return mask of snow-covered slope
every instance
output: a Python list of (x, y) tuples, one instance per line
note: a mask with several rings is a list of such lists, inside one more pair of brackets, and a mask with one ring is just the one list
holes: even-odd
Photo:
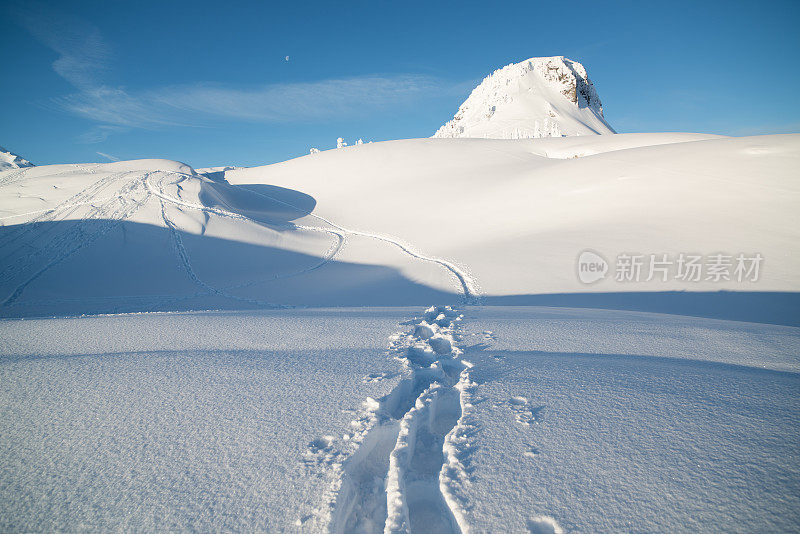
[[(800, 135), (730, 138), (692, 134), (628, 134), (528, 140), (428, 139), (378, 143), (322, 152), (264, 168), (208, 169), (204, 175), (177, 161), (160, 160), (36, 167), (0, 172), (0, 439), (0, 531), (207, 531), (368, 533), (797, 531), (800, 527), (799, 477), (800, 264), (798, 259)], [(764, 260), (758, 281), (726, 279), (616, 281), (613, 262), (622, 254), (760, 254)], [(587, 248), (611, 262), (606, 277), (585, 285), (576, 262)]]
[(425, 326), (422, 310), (401, 308), (147, 314), (0, 321), (0, 530), (9, 532), (74, 531), (332, 532), (399, 533), (405, 523), (412, 533), (529, 532), (793, 532), (800, 526), (798, 405), (800, 329), (641, 313), (504, 307), (463, 309), (453, 354), (435, 354), (425, 336), (433, 328), (442, 339), (440, 325)]
[[(0, 173), (0, 250), (4, 258), (0, 280), (3, 315), (278, 306), (407, 305), (481, 297), (484, 303), (544, 304), (542, 295), (562, 294), (547, 304), (617, 307), (745, 318), (774, 311), (772, 322), (794, 321), (782, 305), (756, 306), (752, 301), (721, 305), (714, 300), (758, 293), (759, 298), (780, 298), (800, 287), (800, 263), (794, 245), (800, 237), (796, 206), (800, 193), (795, 171), (800, 163), (800, 135), (729, 138), (683, 134), (632, 134), (537, 140), (427, 139), (377, 143), (324, 152), (265, 167), (225, 171), (213, 181), (176, 162), (152, 160), (83, 166), (47, 166)], [(625, 253), (645, 256), (691, 254), (761, 255), (764, 261), (757, 280), (736, 280), (732, 265), (727, 279), (677, 280), (673, 264), (668, 280), (652, 279), (644, 266), (639, 280), (615, 280), (614, 260)], [(597, 252), (610, 263), (606, 278), (586, 285), (577, 277), (577, 258), (586, 248)]]
[(33, 164), (21, 157), (9, 151), (2, 147), (0, 147), (0, 171), (11, 169), (25, 168), (33, 166)]
[(457, 138), (462, 137), (508, 139), (552, 137), (615, 133), (604, 119), (601, 101), (583, 66), (562, 56), (532, 58), (497, 70), (485, 78), (460, 107), (454, 118), (441, 127), (433, 136), (441, 138)]
[[(237, 170), (225, 175), (234, 184), (270, 183), (307, 192), (318, 201), (314, 214), (345, 228), (389, 236), (434, 257), (445, 258), (463, 268), (488, 303), (495, 297), (561, 293), (584, 294), (611, 292), (718, 291), (796, 291), (800, 286), (800, 260), (794, 247), (800, 227), (795, 206), (800, 200), (800, 187), (795, 170), (800, 161), (800, 135), (724, 138), (686, 134), (632, 134), (525, 141), (466, 139), (440, 139), (397, 141), (323, 153), (266, 167)], [(646, 269), (639, 280), (616, 281), (614, 269), (615, 259), (622, 254), (669, 254), (674, 262), (680, 253), (712, 255), (718, 252), (760, 254), (765, 258), (759, 280), (754, 283), (726, 280), (679, 281), (672, 275), (665, 281), (649, 279)], [(593, 284), (583, 284), (576, 274), (578, 255), (587, 248), (601, 253), (611, 265), (606, 277)], [(436, 281), (425, 263), (396, 266), (409, 278), (451, 290), (449, 277)], [(355, 262), (367, 261), (356, 248), (345, 247), (344, 256)], [(595, 155), (575, 158), (566, 156), (586, 153)], [(542, 157), (553, 152), (557, 158)]]

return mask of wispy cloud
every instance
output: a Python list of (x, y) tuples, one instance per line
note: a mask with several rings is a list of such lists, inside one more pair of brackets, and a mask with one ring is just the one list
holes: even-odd
[(98, 28), (84, 20), (73, 16), (57, 7), (31, 0), (11, 5), (11, 11), (17, 22), (42, 43), (58, 54), (58, 58), (53, 62), (52, 67), (56, 73), (78, 89), (89, 89), (100, 84), (111, 56), (110, 49), (104, 41)]
[(130, 128), (126, 127), (104, 124), (100, 124), (93, 127), (86, 132), (78, 136), (77, 141), (82, 143), (91, 144), (100, 143), (106, 141), (112, 134), (130, 131)]
[(367, 114), (391, 106), (409, 104), (419, 97), (447, 89), (444, 83), (435, 78), (416, 75), (400, 75), (376, 76), (321, 80), (314, 82), (275, 84), (249, 88), (240, 88), (215, 84), (197, 84), (161, 87), (133, 94), (119, 88), (99, 87), (85, 90), (75, 94), (53, 99), (53, 106), (104, 124), (137, 128), (152, 128), (170, 125), (203, 126), (221, 118), (230, 120), (268, 123), (319, 120)]
[(120, 161), (120, 158), (98, 151), (95, 153), (107, 159), (112, 162), (116, 162)]
[(203, 83), (164, 86), (133, 92), (106, 83), (107, 67), (112, 55), (99, 30), (90, 23), (33, 2), (27, 2), (14, 10), (19, 23), (41, 42), (59, 55), (52, 66), (54, 71), (77, 89), (76, 93), (51, 99), (46, 105), (53, 109), (70, 113), (94, 121), (98, 125), (81, 137), (84, 142), (101, 142), (116, 132), (133, 128), (154, 129), (169, 126), (210, 126), (222, 120), (270, 123), (323, 120), (364, 115), (389, 108), (408, 105), (420, 98), (452, 92), (461, 93), (461, 88), (431, 76), (408, 74), (374, 75), (296, 83), (286, 83), (244, 87), (221, 84)]

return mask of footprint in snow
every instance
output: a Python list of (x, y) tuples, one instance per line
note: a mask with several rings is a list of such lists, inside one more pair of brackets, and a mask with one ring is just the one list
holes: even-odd
[(509, 401), (509, 406), (516, 417), (517, 422), (525, 426), (528, 426), (535, 423), (538, 423), (540, 419), (540, 413), (545, 407), (544, 405), (538, 406), (532, 406), (527, 398), (523, 396), (512, 396)]
[(313, 518), (313, 514), (308, 514), (304, 516), (299, 518), (295, 520), (295, 526), (300, 527)]
[(309, 445), (309, 449), (313, 452), (325, 451), (330, 449), (332, 445), (335, 438), (332, 436), (327, 435), (316, 438)]
[(527, 450), (524, 452), (524, 456), (528, 458), (536, 458), (540, 453), (540, 451), (534, 446), (530, 444), (526, 444), (526, 446)]
[(364, 377), (363, 382), (366, 383), (375, 383), (398, 376), (398, 373), (394, 372), (375, 372), (368, 375)]
[(484, 340), (489, 341), (496, 340), (499, 338), (498, 337), (493, 331), (487, 330), (480, 333), (481, 336)]
[(335, 438), (329, 435), (325, 435), (314, 439), (310, 442), (304, 455), (304, 462), (309, 466), (314, 466), (329, 465), (335, 462), (337, 456), (337, 452), (333, 446)]
[(527, 522), (528, 530), (530, 534), (562, 534), (565, 532), (560, 525), (551, 517), (542, 515), (531, 518)]
[(429, 324), (423, 320), (422, 322), (416, 325), (414, 331), (414, 335), (417, 339), (426, 340), (431, 339), (436, 333), (436, 325)]

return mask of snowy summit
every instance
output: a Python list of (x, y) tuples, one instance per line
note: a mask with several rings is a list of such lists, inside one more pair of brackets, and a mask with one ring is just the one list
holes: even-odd
[(601, 101), (582, 64), (560, 56), (531, 58), (522, 62), (508, 65), (488, 75), (459, 108), (455, 116), (438, 130), (433, 137), (440, 138), (475, 138), (516, 139), (616, 133), (604, 119)]
[(29, 167), (35, 166), (32, 163), (0, 146), (0, 171)]

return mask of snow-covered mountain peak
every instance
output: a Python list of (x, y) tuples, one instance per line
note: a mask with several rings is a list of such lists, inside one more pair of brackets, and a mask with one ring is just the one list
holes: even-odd
[(30, 167), (34, 166), (32, 163), (0, 146), (0, 171), (18, 168)]
[(582, 64), (561, 56), (531, 58), (521, 62), (508, 65), (487, 76), (460, 107), (454, 118), (439, 129), (433, 137), (531, 138), (614, 133), (603, 117), (602, 103)]
[(592, 83), (589, 79), (583, 65), (561, 56), (544, 58), (533, 58), (521, 64), (511, 65), (521, 71), (521, 76), (532, 70), (537, 71), (545, 80), (561, 86), (561, 93), (578, 107), (589, 107), (595, 111), (601, 116), (603, 115), (601, 102)]

